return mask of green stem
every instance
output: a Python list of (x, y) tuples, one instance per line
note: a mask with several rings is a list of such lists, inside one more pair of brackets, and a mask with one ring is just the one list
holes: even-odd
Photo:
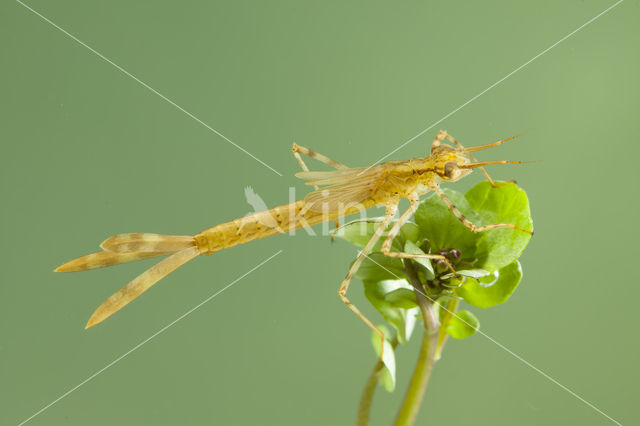
[(424, 288), (418, 278), (414, 268), (411, 262), (405, 262), (405, 272), (414, 288), (419, 306), (421, 311), (424, 323), (423, 339), (418, 360), (406, 394), (395, 421), (395, 426), (410, 426), (414, 424), (422, 402), (435, 363), (439, 340), (439, 322), (438, 313), (434, 301), (426, 296)]
[(446, 327), (457, 310), (458, 309), (459, 301), (457, 298), (448, 302), (444, 311), (441, 316), (441, 325), (439, 331), (438, 341), (438, 345), (435, 356), (437, 361), (440, 359), (442, 352), (444, 346), (448, 338), (448, 334), (446, 331)]
[(414, 424), (422, 402), (433, 368), (436, 358), (436, 353), (438, 345), (438, 324), (433, 303), (429, 302), (429, 306), (422, 310), (424, 318), (431, 318), (425, 321), (425, 326), (428, 321), (429, 326), (424, 328), (423, 339), (418, 360), (405, 397), (401, 407), (397, 415), (395, 423), (396, 426), (410, 426)]
[[(368, 426), (370, 413), (373, 398), (381, 372), (383, 371), (384, 365), (382, 361), (378, 361), (374, 366), (366, 382), (360, 399), (356, 424), (356, 426)], [(390, 343), (393, 348), (397, 347), (398, 341), (396, 336)]]

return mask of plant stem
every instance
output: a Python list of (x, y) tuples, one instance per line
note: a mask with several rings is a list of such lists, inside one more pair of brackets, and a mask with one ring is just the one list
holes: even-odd
[[(369, 422), (369, 416), (373, 398), (380, 375), (384, 367), (383, 361), (378, 361), (374, 366), (365, 384), (359, 403), (356, 426), (367, 426)], [(393, 348), (397, 347), (398, 341), (396, 336), (390, 343)]]
[[(413, 425), (418, 413), (433, 369), (438, 342), (438, 333), (437, 329), (430, 328), (425, 328), (420, 353), (418, 360), (405, 397), (401, 407), (397, 415), (395, 423), (396, 426), (409, 426)], [(432, 314), (434, 313), (433, 304), (423, 311), (423, 315), (433, 318), (429, 322), (437, 325), (437, 318)]]
[(438, 341), (438, 345), (435, 357), (437, 362), (440, 359), (443, 348), (448, 338), (448, 334), (446, 331), (446, 326), (451, 320), (458, 308), (459, 302), (458, 298), (453, 300), (449, 300), (444, 311), (441, 316), (441, 324), (439, 332)]
[(418, 279), (413, 265), (409, 262), (405, 262), (405, 272), (414, 288), (422, 315), (424, 322), (423, 340), (421, 346), (419, 357), (406, 394), (395, 421), (395, 426), (410, 426), (414, 424), (422, 402), (433, 368), (436, 358), (436, 353), (438, 349), (439, 323), (438, 313), (433, 300), (427, 297), (425, 294), (424, 288)]
[(383, 362), (377, 362), (371, 372), (365, 384), (359, 403), (356, 426), (367, 426), (369, 423), (369, 416), (373, 398), (380, 373), (383, 367)]

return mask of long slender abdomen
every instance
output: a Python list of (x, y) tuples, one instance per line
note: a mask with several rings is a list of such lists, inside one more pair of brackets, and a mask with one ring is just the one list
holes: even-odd
[[(311, 226), (340, 217), (340, 213), (323, 213), (305, 209), (306, 204), (304, 200), (299, 200), (294, 203), (278, 206), (272, 209), (255, 213), (206, 229), (195, 236), (196, 243), (202, 254), (211, 254), (226, 248), (274, 235), (287, 232), (306, 226)], [(356, 213), (366, 206), (352, 208), (342, 214), (343, 215)]]
[(119, 234), (109, 238), (101, 244), (103, 251), (76, 258), (55, 269), (59, 272), (79, 271), (98, 268), (159, 256), (170, 255), (128, 283), (99, 306), (88, 321), (87, 328), (101, 322), (125, 306), (167, 275), (185, 263), (201, 254), (211, 254), (225, 248), (306, 226), (310, 226), (345, 215), (355, 213), (374, 204), (373, 201), (348, 210), (344, 214), (338, 213), (324, 214), (306, 209), (304, 199), (291, 204), (279, 206), (267, 211), (259, 212), (207, 229), (193, 237), (189, 236), (176, 236), (146, 233)]

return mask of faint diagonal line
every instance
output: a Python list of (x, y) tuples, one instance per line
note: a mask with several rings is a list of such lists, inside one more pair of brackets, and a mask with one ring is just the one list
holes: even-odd
[(491, 85), (456, 108), (418, 133), (384, 156), (379, 159), (373, 164), (359, 174), (364, 173), (374, 166), (387, 158), (427, 132), (437, 125), (451, 116), (471, 103), (510, 77), (540, 57), (596, 20), (623, 2), (625, 0), (620, 0), (615, 3), (589, 20), (536, 55)]
[[(476, 330), (476, 331), (505, 351), (544, 377), (582, 402), (600, 414), (616, 424), (622, 426), (622, 424), (611, 417), (594, 405), (561, 383), (514, 352), (496, 340), (479, 329)], [(475, 329), (475, 326), (469, 323), (454, 312), (441, 305), (440, 308), (451, 314), (470, 327)], [(405, 281), (405, 278), (400, 277), (379, 263), (369, 256), (365, 254), (367, 258), (397, 278)], [(413, 288), (433, 303), (438, 303), (433, 299), (420, 290), (414, 287)], [(360, 255), (360, 251), (356, 250)]]
[(67, 391), (51, 402), (17, 425), (22, 426), (58, 402), (114, 365), (141, 347), (145, 344), (165, 331), (229, 288), (283, 252), (283, 250), (280, 250), (236, 279), (192, 308), (129, 350), (72, 388)]
[(137, 82), (141, 85), (167, 102), (191, 118), (217, 135), (229, 143), (278, 175), (283, 176), (282, 174), (236, 143), (191, 113), (144, 82), (111, 60), (76, 37), (20, 0), (15, 1), (51, 25), (78, 43), (83, 46), (102, 59), (112, 65), (120, 71)]

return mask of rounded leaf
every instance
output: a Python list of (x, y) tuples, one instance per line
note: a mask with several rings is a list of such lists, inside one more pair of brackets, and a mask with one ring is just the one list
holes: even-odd
[[(440, 198), (437, 194), (432, 194), (421, 203), (415, 214), (415, 221), (421, 232), (421, 236), (429, 240), (432, 247), (432, 253), (436, 253), (443, 249), (454, 248), (461, 251), (463, 258), (475, 258), (475, 249), (478, 236), (463, 225)], [(468, 219), (477, 224), (481, 222), (479, 214), (475, 212), (463, 195), (457, 192), (448, 189), (444, 189), (445, 194)]]
[(355, 276), (361, 280), (376, 281), (391, 280), (404, 279), (404, 267), (401, 259), (386, 256), (381, 253), (371, 253), (365, 258), (356, 272)]
[[(527, 230), (532, 230), (533, 228), (528, 199), (526, 193), (515, 184), (507, 184), (495, 189), (487, 182), (478, 183), (464, 195), (469, 204), (481, 217), (484, 225), (501, 223), (512, 224)], [(499, 228), (480, 233), (475, 254), (478, 259), (476, 266), (492, 271), (497, 270), (512, 263), (519, 257), (531, 238), (530, 234), (517, 229)]]
[(458, 339), (462, 339), (472, 336), (479, 328), (479, 322), (475, 315), (469, 311), (463, 310), (452, 316), (446, 327), (446, 332), (452, 337)]
[(389, 304), (395, 307), (406, 309), (414, 308), (418, 306), (416, 294), (413, 290), (406, 288), (399, 288), (386, 294), (384, 298)]
[(468, 303), (474, 306), (482, 308), (488, 308), (503, 303), (508, 300), (517, 287), (522, 277), (522, 269), (519, 262), (515, 261), (496, 272), (497, 278), (494, 282), (488, 285), (480, 282), (474, 279), (467, 279), (465, 283), (456, 290), (456, 294), (461, 297)]

